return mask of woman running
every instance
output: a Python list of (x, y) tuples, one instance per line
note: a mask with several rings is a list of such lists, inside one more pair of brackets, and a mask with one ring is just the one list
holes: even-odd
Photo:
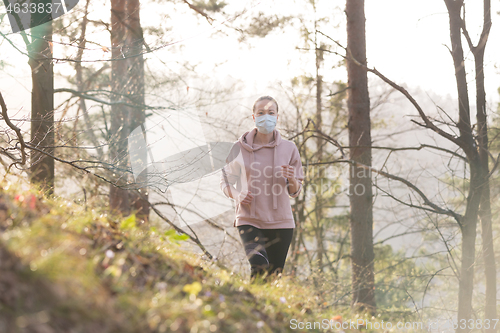
[(251, 282), (258, 276), (266, 279), (280, 275), (284, 268), (285, 262), (295, 226), (289, 197), (296, 198), (301, 190), (304, 177), (299, 152), (294, 142), (282, 138), (279, 131), (275, 129), (278, 118), (278, 104), (271, 96), (262, 96), (254, 103), (252, 116), (256, 127), (244, 133), (233, 146), (225, 165), (222, 169), (221, 182), (221, 189), (226, 196), (236, 201), (236, 218), (233, 225), (238, 229), (248, 259), (251, 266)]

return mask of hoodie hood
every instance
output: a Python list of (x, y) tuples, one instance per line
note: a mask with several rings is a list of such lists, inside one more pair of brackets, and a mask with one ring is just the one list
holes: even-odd
[[(273, 169), (272, 183), (273, 189), (275, 182), (275, 162), (277, 159), (277, 146), (283, 141), (279, 132), (276, 128), (273, 131), (273, 135), (274, 139), (270, 142), (266, 144), (258, 145), (254, 145), (253, 141), (257, 133), (257, 127), (255, 127), (250, 131), (245, 132), (238, 140), (238, 141), (243, 148), (251, 153), (251, 158), (250, 165), (253, 165), (255, 158), (254, 154), (257, 151), (264, 148), (270, 148), (274, 150), (273, 154), (272, 171)], [(255, 200), (253, 200), (251, 206), (251, 217), (255, 219)], [(273, 192), (273, 209), (277, 209), (277, 197)], [(254, 171), (251, 167), (250, 174), (249, 184), (253, 184), (252, 180)], [(253, 189), (251, 185), (249, 185), (249, 190), (253, 193), (257, 193)]]
[(276, 128), (273, 130), (274, 138), (271, 142), (266, 144), (260, 145), (256, 145), (254, 146), (253, 142), (258, 131), (256, 127), (255, 127), (250, 131), (245, 132), (238, 140), (243, 148), (250, 152), (256, 151), (262, 148), (274, 148), (281, 143), (282, 139), (280, 133)]

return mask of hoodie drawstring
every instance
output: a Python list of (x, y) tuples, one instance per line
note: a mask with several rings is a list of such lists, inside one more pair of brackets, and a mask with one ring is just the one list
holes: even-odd
[[(252, 191), (253, 196), (254, 194), (254, 193), (252, 185), (253, 164), (254, 164), (254, 151), (252, 151), (251, 158), (250, 173), (250, 177), (249, 190), (251, 189)], [(255, 208), (256, 204), (255, 203), (256, 198), (254, 195), (254, 198), (251, 203), (251, 217), (254, 218), (255, 218)]]
[(254, 177), (253, 170), (253, 165), (255, 161), (255, 150), (259, 150), (261, 148), (274, 148), (273, 154), (272, 175), (272, 186), (271, 190), (273, 197), (273, 209), (278, 209), (277, 196), (274, 192), (274, 185), (276, 181), (275, 169), (278, 158), (277, 157), (277, 146), (281, 141), (281, 137), (278, 131), (274, 128), (274, 138), (275, 140), (274, 145), (264, 145), (260, 147), (253, 148), (252, 145), (253, 139), (248, 139), (246, 138), (249, 133), (253, 138), (257, 132), (257, 128), (252, 129), (254, 130), (244, 133), (238, 140), (240, 143), (240, 147), (245, 149), (251, 153), (251, 163), (250, 165), (251, 169), (249, 175), (249, 181), (248, 190), (252, 192), (254, 196), (254, 198), (250, 204), (250, 214), (251, 218), (256, 218), (256, 197), (253, 191), (253, 184), (252, 182)]
[(275, 175), (275, 165), (277, 158), (277, 145), (274, 146), (273, 166), (272, 170), (273, 170), (272, 188), (271, 191), (273, 195), (273, 209), (277, 209), (277, 198), (275, 193), (274, 193)]

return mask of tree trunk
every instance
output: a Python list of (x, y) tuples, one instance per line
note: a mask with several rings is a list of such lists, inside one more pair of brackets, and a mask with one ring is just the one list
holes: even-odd
[[(349, 119), (348, 123), (349, 135), (350, 159), (371, 167), (371, 142), (370, 103), (367, 84), (367, 72), (365, 68), (356, 64), (351, 57), (355, 59), (360, 63), (366, 65), (366, 50), (364, 0), (347, 0), (346, 5), (347, 27), (347, 48), (348, 52), (347, 65), (349, 93), (348, 102)], [(374, 290), (374, 272), (373, 227), (371, 173), (351, 164), (350, 169), (350, 190), (351, 250), (352, 282), (353, 296), (352, 305), (358, 310), (368, 310), (375, 313), (376, 305)]]
[[(450, 36), (452, 47), (452, 54), (456, 76), (457, 88), (459, 104), (459, 117), (458, 126), (460, 133), (461, 148), (463, 149), (467, 157), (470, 168), (470, 182), (469, 193), (467, 199), (466, 211), (460, 225), (462, 234), (462, 254), (459, 285), (458, 306), (458, 312), (457, 319), (460, 324), (461, 319), (467, 321), (472, 317), (472, 301), (474, 273), (476, 232), (478, 215), (482, 192), (482, 187), (486, 179), (473, 136), (471, 127), (469, 102), (461, 34), (462, 22), (460, 14), (463, 5), (463, 1), (444, 0), (448, 9), (450, 25)], [(470, 328), (461, 328), (459, 324), (457, 332), (470, 332)]]
[[(144, 69), (143, 46), (144, 41), (143, 37), (143, 33), (140, 21), (140, 0), (128, 0), (127, 7), (127, 12), (129, 21), (128, 40), (130, 47), (128, 62), (130, 79), (129, 83), (130, 100), (137, 105), (145, 105)], [(131, 204), (137, 211), (137, 218), (144, 221), (148, 221), (149, 212), (147, 178), (147, 169), (142, 172), (136, 182), (141, 185), (138, 190), (140, 195), (131, 191)], [(145, 111), (143, 107), (135, 107), (131, 109), (131, 115), (130, 132), (139, 126), (144, 126), (145, 120)], [(140, 157), (143, 161), (147, 161), (147, 151), (140, 151)], [(142, 133), (146, 136), (145, 132)]]
[[(296, 223), (292, 240), (290, 248), (291, 248), (291, 271), (290, 276), (297, 276), (297, 270), (300, 254), (300, 242), (301, 236), (303, 231), (302, 224), (305, 218), (304, 209), (304, 199), (297, 198), (295, 199), (294, 210), (294, 216)], [(302, 193), (302, 198), (306, 197)], [(304, 186), (303, 190), (304, 192), (306, 188)]]
[[(300, 240), (302, 236), (303, 229), (302, 224), (305, 220), (305, 201), (308, 185), (305, 183), (302, 190), (300, 195), (295, 199), (294, 208), (294, 216), (296, 224), (291, 244), (291, 254), (292, 260), (291, 275), (296, 277), (297, 270), (300, 254)], [(300, 113), (297, 107), (297, 121), (296, 128), (299, 129), (299, 125)], [(302, 147), (302, 143), (299, 141), (301, 137), (297, 137), (295, 143), (297, 147)], [(307, 156), (304, 148), (304, 152), (300, 152), (300, 156)], [(305, 170), (309, 170), (306, 164)]]
[[(78, 48), (75, 65), (76, 79), (77, 90), (83, 93), (86, 89), (83, 79), (83, 70), (81, 62), (86, 45), (86, 30), (88, 23), (88, 7), (91, 0), (87, 0), (85, 5), (84, 12), (84, 16), (80, 27), (81, 31), (80, 36), (78, 42)], [(92, 125), (87, 108), (85, 98), (80, 97), (80, 101), (79, 106), (83, 114), (86, 127), (86, 131), (89, 139), (96, 149), (99, 159), (103, 160), (104, 156), (104, 152), (100, 146), (92, 128)]]
[[(485, 268), (485, 278), (486, 282), (485, 299), (485, 312), (484, 319), (489, 319), (491, 321), (498, 318), (496, 306), (497, 302), (496, 297), (497, 292), (496, 277), (496, 265), (494, 251), (494, 246), (492, 232), (491, 207), (490, 202), (490, 191), (489, 180), (486, 180), (483, 189), (483, 194), (481, 198), (480, 208), (480, 212), (482, 243), (482, 249)], [(491, 325), (489, 329), (485, 329), (485, 332), (490, 333), (496, 332), (499, 330)]]
[[(115, 185), (110, 185), (110, 191), (109, 195), (110, 203), (110, 210), (125, 215), (130, 214), (130, 204), (128, 191), (122, 188), (127, 182), (128, 178), (128, 174), (117, 168), (128, 168), (128, 149), (127, 140), (129, 133), (129, 113), (126, 106), (119, 104), (113, 104), (111, 107), (111, 124), (110, 128), (111, 136), (109, 144), (110, 163), (114, 164), (115, 170), (113, 173), (113, 181)], [(126, 93), (127, 79), (127, 62), (125, 54), (127, 52), (126, 37), (126, 0), (111, 0), (111, 19), (112, 71), (111, 77), (112, 87), (111, 102), (115, 102), (124, 101), (123, 97)]]
[[(485, 179), (483, 187), (479, 213), (481, 222), (482, 248), (485, 270), (485, 278), (486, 282), (485, 299), (485, 318), (490, 320), (497, 319), (496, 300), (497, 289), (496, 282), (496, 264), (495, 259), (492, 227), (490, 189), (489, 179)], [(484, 114), (484, 119), (480, 122), (478, 116), (478, 125), (480, 132), (479, 136), (480, 142), (480, 156), (484, 174), (489, 174), (488, 161), (488, 140), (487, 133), (486, 114)], [(497, 332), (498, 330), (491, 327), (484, 332)], [(483, 140), (486, 142), (481, 142)]]
[[(478, 127), (478, 136), (479, 156), (483, 175), (489, 175), (488, 158), (489, 153), (488, 140), (488, 132), (484, 81), (485, 77), (484, 72), (484, 56), (485, 48), (491, 25), (491, 4), (490, 0), (484, 0), (484, 19), (483, 32), (476, 48), (471, 45), (475, 60), (476, 84), (476, 116)], [(486, 288), (485, 293), (485, 315), (484, 319), (492, 320), (497, 318), (496, 301), (497, 288), (496, 283), (496, 267), (492, 229), (491, 209), (490, 186), (488, 177), (484, 182), (479, 213), (481, 223), (482, 241), (482, 248), (485, 271)], [(497, 330), (491, 326), (484, 332), (497, 332)]]
[[(317, 246), (318, 267), (320, 272), (322, 272), (324, 267), (323, 260), (324, 262), (323, 256), (325, 255), (323, 235), (324, 233), (324, 229), (322, 221), (323, 219), (323, 189), (324, 171), (321, 165), (318, 168), (317, 179), (318, 185), (316, 188), (315, 199), (316, 197), (315, 205), (316, 225), (315, 230)], [(321, 64), (323, 60), (323, 52), (318, 44), (316, 37), (317, 33), (315, 33), (315, 40), (316, 72), (316, 125), (319, 130), (322, 130), (322, 77), (320, 73)], [(322, 162), (323, 156), (323, 145), (324, 141), (323, 138), (318, 136), (316, 143), (317, 150), (316, 154), (318, 163)]]
[[(44, 13), (34, 12), (31, 17), (31, 25), (33, 26), (39, 23), (46, 22), (31, 29), (32, 41), (28, 48), (30, 56), (29, 64), (32, 72), (32, 90), (31, 113), (31, 139), (30, 144), (52, 155), (54, 151), (54, 88), (52, 54), (52, 25), (51, 16)], [(31, 151), (30, 181), (34, 184), (40, 185), (49, 195), (54, 193), (54, 159), (35, 150)]]

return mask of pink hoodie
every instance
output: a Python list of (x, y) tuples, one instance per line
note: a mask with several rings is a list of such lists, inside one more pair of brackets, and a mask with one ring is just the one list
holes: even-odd
[[(267, 144), (259, 145), (252, 144), (258, 128), (254, 127), (251, 131), (245, 132), (234, 145), (226, 160), (226, 165), (222, 168), (220, 185), (222, 190), (230, 184), (236, 184), (236, 191), (251, 191), (253, 198), (251, 204), (236, 204), (236, 217), (234, 226), (243, 225), (251, 225), (262, 229), (295, 228), (295, 222), (293, 216), (289, 197), (295, 198), (300, 194), (304, 177), (299, 151), (293, 142), (282, 138), (279, 132), (274, 128), (274, 140)], [(281, 165), (292, 165), (295, 170), (295, 177), (299, 183), (299, 189), (293, 194), (288, 193), (287, 180), (281, 174)], [(245, 177), (239, 177), (244, 173)]]

